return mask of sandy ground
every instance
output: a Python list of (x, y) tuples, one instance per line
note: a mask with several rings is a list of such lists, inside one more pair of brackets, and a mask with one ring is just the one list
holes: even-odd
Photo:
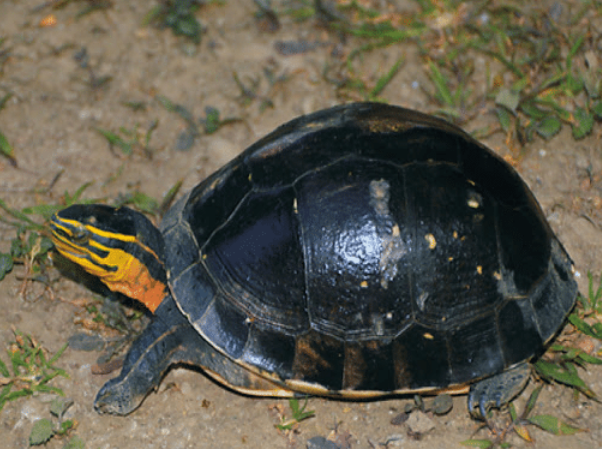
[[(343, 41), (311, 22), (297, 24), (285, 16), (277, 33), (266, 33), (254, 19), (255, 6), (247, 0), (230, 0), (224, 5), (204, 6), (198, 16), (207, 29), (198, 47), (164, 30), (141, 27), (142, 19), (152, 6), (143, 0), (115, 1), (112, 8), (76, 19), (83, 3), (74, 3), (56, 13), (57, 25), (41, 29), (37, 24), (52, 10), (34, 10), (40, 0), (3, 0), (0, 4), (0, 32), (11, 55), (0, 75), (0, 93), (13, 92), (13, 96), (0, 114), (0, 129), (15, 147), (18, 169), (0, 158), (0, 197), (14, 208), (59, 201), (64, 192), (74, 193), (83, 183), (92, 182), (83, 197), (111, 199), (138, 191), (159, 199), (180, 179), (184, 192), (276, 126), (296, 116), (340, 103), (334, 87), (322, 77), (324, 68), (341, 64), (337, 54), (358, 44), (352, 40)], [(390, 421), (402, 411), (408, 399), (358, 403), (311, 399), (308, 405), (317, 415), (301, 424), (295, 433), (287, 437), (273, 427), (279, 421), (272, 406), (279, 405), (290, 415), (286, 401), (248, 398), (222, 388), (199, 373), (184, 369), (171, 370), (156, 394), (151, 394), (137, 411), (126, 417), (98, 415), (91, 405), (98, 388), (112, 375), (94, 375), (90, 372), (100, 353), (68, 349), (58, 363), (71, 377), (54, 381), (74, 402), (66, 416), (78, 420), (74, 433), (82, 438), (88, 448), (304, 448), (309, 438), (336, 434), (341, 447), (364, 448), (388, 447), (445, 448), (473, 436), (479, 425), (467, 416), (464, 397), (457, 397), (452, 412), (441, 417), (419, 416), (432, 429), (417, 439), (408, 424), (394, 425)], [(602, 225), (600, 127), (588, 138), (574, 142), (568, 129), (548, 142), (537, 140), (525, 147), (517, 167), (536, 194), (553, 227), (575, 261), (581, 291), (586, 291), (587, 272), (602, 273)], [(93, 292), (52, 270), (54, 295), (44, 294), (41, 284), (29, 284), (24, 298), (21, 294), (23, 267), (17, 267), (0, 285), (0, 348), (13, 339), (11, 325), (34, 336), (53, 354), (73, 335), (82, 332), (81, 316), (88, 316), (74, 302), (94, 296)], [(537, 448), (596, 448), (602, 440), (601, 405), (581, 398), (574, 402), (571, 390), (555, 385), (545, 387), (534, 413), (551, 413), (589, 431), (568, 437), (555, 437), (534, 429)], [(432, 113), (436, 109), (419, 87), (431, 89), (415, 47), (410, 43), (381, 50), (363, 58), (362, 75), (373, 82), (401, 56), (405, 56), (404, 66), (381, 95), (390, 102)], [(49, 416), (49, 395), (11, 402), (0, 413), (0, 434), (3, 448), (25, 448), (34, 420)], [(222, 117), (240, 118), (211, 135), (200, 135), (186, 152), (176, 148), (177, 139), (186, 129), (185, 121), (156, 102), (159, 94), (187, 108), (196, 117), (204, 117), (206, 106), (218, 107)], [(155, 120), (158, 124), (149, 144), (150, 155), (137, 148), (131, 156), (124, 156), (118, 148), (111, 148), (95, 128), (117, 131), (121, 126), (145, 133)], [(301, 40), (324, 43), (311, 51), (286, 57), (277, 51), (276, 41)], [(257, 98), (243, 105), (233, 72), (247, 85), (257, 82)], [(517, 156), (504, 143), (503, 135), (494, 134), (484, 141), (501, 154)], [(583, 374), (595, 392), (602, 394), (602, 369), (591, 369)], [(0, 223), (0, 249), (7, 251), (15, 230)], [(485, 114), (467, 124), (470, 131), (494, 122), (493, 114)], [(124, 102), (145, 102), (146, 110), (132, 111)], [(109, 83), (92, 87), (91, 78), (112, 77)], [(47, 447), (61, 448), (65, 441), (55, 437)], [(88, 69), (81, 65), (82, 48), (88, 53)], [(528, 444), (510, 435), (514, 447), (524, 447)], [(263, 98), (273, 102), (273, 108), (261, 109)], [(483, 70), (483, 60), (476, 60), (477, 70)], [(270, 84), (267, 72), (280, 81)], [(45, 192), (58, 173), (63, 175)]]

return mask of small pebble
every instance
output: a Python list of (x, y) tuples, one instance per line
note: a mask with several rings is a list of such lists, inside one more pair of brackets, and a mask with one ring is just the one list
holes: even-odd
[(321, 436), (316, 436), (307, 441), (307, 449), (340, 449), (339, 446), (332, 442)]
[(96, 335), (90, 335), (83, 333), (77, 333), (69, 337), (68, 341), (70, 349), (82, 351), (101, 351), (105, 346), (105, 341), (100, 337)]
[(418, 412), (413, 412), (410, 416), (406, 422), (406, 424), (411, 431), (415, 433), (424, 434), (436, 427), (432, 419), (429, 418), (426, 414)]

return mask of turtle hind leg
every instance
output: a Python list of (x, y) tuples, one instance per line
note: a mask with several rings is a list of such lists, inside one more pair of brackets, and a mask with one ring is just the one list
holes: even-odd
[(182, 344), (191, 328), (189, 324), (178, 310), (172, 298), (168, 296), (163, 300), (151, 322), (136, 341), (132, 345), (126, 356), (120, 376), (108, 381), (99, 391), (94, 402), (95, 409), (100, 412), (121, 415), (125, 415), (135, 410), (150, 391), (157, 387), (162, 377), (171, 364), (175, 363), (183, 349)]
[(470, 414), (487, 422), (487, 411), (491, 408), (499, 408), (509, 402), (523, 390), (529, 380), (530, 374), (530, 368), (529, 364), (525, 362), (517, 365), (499, 374), (484, 379), (472, 385), (470, 391), (468, 398), (468, 407)]

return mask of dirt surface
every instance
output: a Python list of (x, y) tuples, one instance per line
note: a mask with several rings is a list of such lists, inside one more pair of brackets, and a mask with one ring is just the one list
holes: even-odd
[[(0, 90), (14, 94), (0, 114), (0, 128), (15, 148), (18, 168), (0, 159), (0, 197), (16, 209), (40, 203), (57, 203), (65, 192), (73, 193), (85, 183), (92, 182), (83, 197), (112, 199), (138, 191), (159, 199), (180, 179), (184, 192), (273, 128), (296, 116), (340, 103), (333, 85), (323, 78), (324, 67), (341, 64), (340, 56), (359, 44), (325, 31), (315, 22), (296, 23), (284, 16), (279, 30), (270, 34), (254, 20), (255, 6), (249, 0), (229, 0), (223, 5), (204, 6), (197, 16), (207, 28), (199, 47), (173, 35), (170, 30), (141, 27), (142, 20), (152, 6), (144, 0), (114, 1), (112, 8), (76, 19), (84, 3), (76, 2), (61, 10), (36, 9), (41, 0), (3, 0), (0, 4), (0, 32), (11, 55), (0, 75)], [(100, 353), (68, 349), (58, 363), (71, 377), (53, 380), (75, 402), (66, 415), (78, 421), (74, 434), (79, 435), (89, 448), (304, 448), (308, 439), (318, 436), (337, 438), (341, 448), (403, 447), (428, 448), (459, 447), (457, 443), (473, 436), (479, 425), (466, 414), (466, 397), (456, 397), (452, 412), (444, 416), (415, 415), (419, 423), (390, 424), (410, 399), (358, 403), (311, 399), (307, 405), (317, 416), (301, 423), (297, 432), (286, 437), (273, 427), (279, 421), (273, 405), (278, 405), (290, 416), (287, 401), (243, 397), (219, 386), (200, 373), (176, 368), (167, 375), (157, 393), (151, 394), (137, 411), (126, 417), (100, 415), (93, 410), (93, 399), (100, 386), (115, 374), (95, 375), (90, 372)], [(484, 141), (496, 151), (519, 161), (516, 167), (531, 186), (553, 227), (575, 261), (580, 291), (587, 292), (587, 272), (602, 273), (602, 200), (600, 127), (591, 136), (575, 142), (567, 129), (548, 142), (540, 140), (526, 146), (520, 155), (507, 147), (501, 134), (493, 134)], [(51, 277), (61, 280), (53, 284), (52, 294), (39, 283), (28, 283), (23, 297), (23, 267), (17, 267), (0, 285), (0, 349), (14, 339), (11, 326), (33, 335), (53, 354), (74, 334), (86, 331), (81, 318), (87, 316), (77, 302), (95, 296), (91, 291), (52, 270)], [(589, 431), (566, 437), (557, 437), (533, 429), (537, 448), (595, 448), (602, 439), (601, 405), (581, 397), (575, 401), (569, 388), (546, 386), (534, 413), (550, 413)], [(362, 62), (362, 75), (373, 82), (402, 55), (404, 66), (381, 95), (392, 103), (432, 113), (436, 108), (420, 88), (431, 89), (415, 47), (410, 42), (370, 54)], [(26, 448), (33, 421), (48, 416), (50, 395), (9, 402), (0, 413), (0, 445), (7, 448)], [(189, 150), (177, 150), (177, 140), (187, 128), (184, 119), (160, 105), (154, 96), (161, 95), (185, 107), (196, 117), (204, 117), (206, 106), (218, 107), (222, 118), (239, 118), (210, 135), (198, 136)], [(138, 147), (130, 157), (110, 145), (94, 128), (116, 131), (121, 127), (145, 133), (154, 121), (158, 121), (147, 151)], [(320, 43), (308, 52), (284, 56), (276, 42), (300, 40)], [(233, 73), (248, 86), (256, 82), (257, 97), (243, 104)], [(582, 374), (594, 391), (602, 395), (602, 369), (590, 369)], [(471, 131), (495, 122), (494, 115), (485, 111), (465, 126)], [(0, 223), (0, 250), (6, 251), (16, 231)], [(57, 25), (40, 28), (39, 21), (53, 11)], [(145, 102), (146, 110), (133, 111), (124, 102)], [(56, 438), (47, 443), (50, 448), (62, 447), (64, 440)], [(529, 446), (515, 436), (508, 437), (515, 447)], [(419, 439), (411, 425), (429, 428)], [(485, 71), (483, 60), (475, 60), (477, 70)], [(104, 76), (111, 76), (110, 82), (93, 84)], [(519, 397), (519, 405), (527, 398), (529, 389)], [(280, 81), (270, 84), (267, 72)], [(261, 108), (267, 98), (274, 107)], [(477, 437), (489, 437), (484, 430)]]

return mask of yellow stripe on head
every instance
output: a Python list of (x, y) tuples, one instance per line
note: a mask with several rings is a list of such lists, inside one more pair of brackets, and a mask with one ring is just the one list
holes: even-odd
[(79, 265), (87, 272), (97, 277), (113, 291), (117, 291), (142, 302), (152, 311), (156, 309), (165, 295), (166, 285), (166, 275), (163, 263), (163, 241), (160, 232), (141, 214), (126, 208), (115, 209), (107, 206), (95, 205), (86, 206), (76, 205), (55, 214), (51, 220), (52, 239), (59, 253), (71, 261)]

